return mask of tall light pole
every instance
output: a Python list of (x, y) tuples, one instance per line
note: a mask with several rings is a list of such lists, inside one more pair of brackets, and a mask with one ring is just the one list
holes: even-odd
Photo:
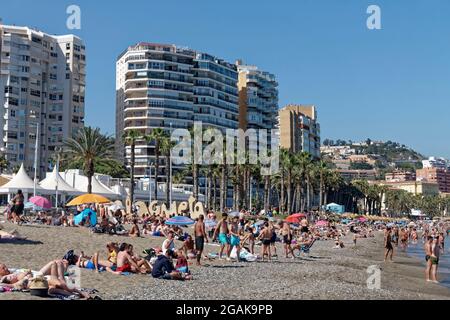
[(152, 167), (153, 163), (150, 163), (150, 165), (149, 170), (150, 168), (149, 177), (149, 205), (151, 204), (152, 200), (152, 190), (151, 185), (152, 171)]
[[(172, 164), (171, 149), (169, 152), (169, 162), (168, 164), (170, 172), (170, 175), (169, 180), (170, 178), (169, 185), (170, 190), (169, 195), (169, 207), (171, 207), (172, 203)], [(172, 123), (170, 123), (170, 135), (172, 135)], [(169, 138), (170, 140), (170, 137)]]
[(58, 175), (59, 177), (59, 172), (60, 154), (61, 150), (58, 146), (56, 149), (57, 156), (56, 167), (56, 173), (55, 178), (56, 182), (55, 203), (55, 208), (58, 209), (58, 194), (59, 182)]
[(37, 125), (36, 136), (35, 152), (34, 167), (34, 196), (36, 196), (37, 180), (37, 175), (38, 157), (39, 139), (39, 135), (40, 119), (39, 122), (35, 125)]

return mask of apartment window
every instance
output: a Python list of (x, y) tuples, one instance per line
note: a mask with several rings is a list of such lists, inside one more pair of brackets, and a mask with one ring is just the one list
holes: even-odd
[(18, 106), (19, 104), (19, 100), (14, 98), (10, 98), (12, 97), (8, 98), (8, 103), (9, 105)]
[(50, 53), (51, 57), (56, 58), (58, 57), (58, 54), (54, 52), (52, 52)]
[(34, 96), (39, 97), (41, 96), (41, 92), (39, 90), (35, 90), (31, 89), (30, 91), (30, 95)]
[(42, 43), (42, 39), (38, 38), (39, 37), (32, 36), (32, 41), (36, 43), (41, 44)]
[(21, 92), (26, 93), (28, 92), (28, 88), (21, 88)]
[(66, 79), (69, 80), (71, 79), (70, 73), (66, 73)]
[(57, 75), (55, 74), (50, 74), (49, 78), (52, 80), (57, 80)]
[(10, 115), (11, 117), (15, 117), (16, 115), (16, 111), (14, 110), (10, 110)]
[(17, 139), (18, 137), (17, 132), (8, 132), (7, 137), (10, 139)]
[(76, 51), (80, 51), (81, 47), (78, 45), (74, 44), (74, 50)]
[(70, 59), (70, 53), (68, 53), (70, 52), (66, 53), (66, 58), (69, 59)]
[(66, 44), (66, 49), (69, 50), (71, 49), (71, 44), (69, 43)]
[(59, 100), (63, 100), (63, 94), (59, 94)]

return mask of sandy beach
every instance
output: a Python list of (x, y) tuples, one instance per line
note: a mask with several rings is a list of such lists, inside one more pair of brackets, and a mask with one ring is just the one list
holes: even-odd
[[(418, 260), (396, 252), (393, 263), (382, 262), (383, 240), (382, 233), (377, 233), (375, 238), (359, 239), (355, 249), (350, 238), (343, 239), (346, 245), (345, 249), (333, 249), (334, 245), (333, 241), (319, 241), (314, 244), (310, 257), (295, 260), (280, 258), (276, 262), (238, 263), (216, 261), (206, 262), (207, 266), (202, 267), (190, 266), (195, 281), (182, 282), (157, 280), (147, 275), (118, 276), (104, 272), (99, 274), (92, 271), (82, 270), (81, 284), (83, 288), (96, 288), (101, 299), (136, 300), (170, 300), (174, 299), (191, 300), (202, 299), (223, 300), (256, 299), (266, 300), (297, 299), (384, 299), (450, 299), (450, 290), (442, 286), (424, 282), (423, 267)], [(29, 240), (24, 241), (0, 242), (0, 262), (11, 268), (30, 268), (37, 271), (50, 260), (60, 258), (70, 249), (83, 250), (87, 255), (99, 251), (102, 258), (106, 257), (105, 244), (111, 241), (132, 243), (137, 254), (150, 247), (160, 247), (164, 239), (155, 237), (134, 239), (125, 237), (91, 234), (88, 229), (39, 226), (25, 226), (17, 227), (10, 224), (3, 224), (4, 230), (8, 231), (16, 229)], [(381, 267), (381, 289), (370, 290), (367, 286), (367, 267), (377, 265)], [(29, 293), (0, 293), (0, 300), (19, 299), (34, 299)], [(219, 246), (207, 245), (207, 252), (218, 252)], [(282, 246), (278, 243), (278, 255), (282, 255)]]

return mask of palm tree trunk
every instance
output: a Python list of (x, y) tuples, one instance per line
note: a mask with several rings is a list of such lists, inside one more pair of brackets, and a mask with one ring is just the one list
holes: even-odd
[(319, 211), (322, 211), (323, 201), (324, 185), (323, 172), (320, 172), (320, 176), (319, 199)]
[(290, 216), (291, 212), (291, 206), (292, 202), (291, 196), (292, 196), (291, 192), (292, 182), (292, 174), (291, 170), (288, 171), (287, 182), (287, 212)]
[(160, 158), (159, 151), (159, 141), (156, 141), (155, 148), (155, 183), (154, 198), (156, 202), (158, 199), (158, 187), (159, 169), (159, 156)]
[(90, 159), (88, 163), (88, 170), (87, 174), (88, 178), (88, 194), (92, 194), (92, 178), (94, 174), (94, 163), (92, 159)]
[(217, 205), (217, 177), (215, 176), (213, 180), (213, 210), (216, 211)]
[(220, 212), (224, 212), (226, 203), (227, 192), (226, 183), (226, 165), (222, 165), (221, 171), (220, 190)]
[(265, 176), (264, 189), (264, 209), (266, 213), (269, 209), (270, 195), (270, 176)]
[(284, 175), (284, 171), (282, 167), (281, 169), (280, 182), (280, 192), (279, 196), (280, 196), (279, 204), (280, 208), (279, 209), (280, 213), (284, 213), (285, 197)]
[(134, 198), (135, 184), (135, 178), (134, 180), (135, 172), (135, 143), (136, 142), (132, 141), (131, 146), (131, 179), (130, 192), (130, 196), (131, 206), (134, 202)]
[(306, 200), (307, 204), (307, 210), (309, 211), (311, 209), (310, 196), (310, 183), (309, 176), (306, 180), (307, 188), (307, 192), (306, 196), (307, 196)]
[(166, 155), (166, 198), (167, 208), (169, 208), (171, 207), (170, 198), (171, 185), (170, 176), (170, 168), (171, 164), (170, 163), (170, 150)]
[(199, 180), (198, 176), (199, 170), (198, 165), (194, 163), (192, 166), (193, 168), (193, 197), (194, 197), (196, 201), (198, 201), (199, 191)]

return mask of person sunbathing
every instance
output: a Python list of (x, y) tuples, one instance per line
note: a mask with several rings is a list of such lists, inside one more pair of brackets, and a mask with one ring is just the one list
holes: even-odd
[(194, 241), (193, 242), (192, 236), (188, 235), (183, 243), (183, 245), (181, 248), (181, 249), (184, 253), (185, 256), (189, 258), (187, 259), (195, 259), (196, 257), (196, 253)]
[(129, 236), (134, 238), (139, 237), (140, 237), (140, 230), (138, 224), (138, 219), (134, 218), (136, 219), (133, 219), (132, 224), (133, 224), (131, 229), (129, 233)]
[(11, 240), (26, 240), (27, 238), (23, 236), (20, 235), (17, 230), (14, 230), (10, 232), (2, 231), (1, 228), (2, 228), (0, 225), (0, 239)]
[(121, 243), (117, 257), (117, 272), (124, 273), (124, 272), (137, 273), (145, 274), (148, 272), (147, 268), (151, 268), (147, 262), (148, 267), (146, 266), (143, 267), (145, 261), (142, 259), (138, 264), (133, 257), (132, 246), (126, 243)]
[(151, 266), (148, 262), (148, 261), (143, 258), (140, 257), (135, 255), (133, 251), (134, 247), (130, 243), (129, 248), (129, 252), (132, 258), (138, 266), (142, 269), (147, 273), (151, 272)]
[(103, 270), (113, 267), (113, 265), (111, 262), (99, 259), (99, 252), (95, 253), (92, 257), (90, 256), (85, 255), (83, 251), (81, 251), (81, 255), (78, 258), (78, 260), (76, 266), (87, 269), (91, 270), (95, 270), (98, 273)]
[(13, 273), (9, 270), (5, 264), (0, 264), (0, 286), (4, 286), (12, 288), (21, 289), (26, 289), (28, 282), (33, 276), (31, 270), (26, 270), (22, 272), (17, 273)]

